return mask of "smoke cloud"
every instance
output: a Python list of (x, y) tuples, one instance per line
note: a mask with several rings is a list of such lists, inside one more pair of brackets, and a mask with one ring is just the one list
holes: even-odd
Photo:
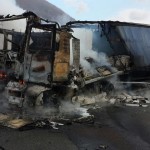
[(89, 8), (88, 7), (87, 3), (85, 1), (81, 0), (63, 0), (65, 4), (70, 6), (75, 9), (77, 14), (80, 14), (88, 11)]
[[(83, 66), (86, 71), (93, 73), (96, 71), (97, 72), (95, 69), (95, 67), (104, 66), (104, 65), (106, 66), (110, 66), (110, 62), (109, 64), (106, 54), (101, 52), (94, 51), (92, 48), (92, 42), (93, 34), (92, 30), (88, 29), (81, 29), (77, 28), (79, 29), (74, 29), (74, 31), (73, 36), (79, 39), (80, 39), (80, 62), (82, 66)], [(89, 57), (95, 60), (97, 66), (92, 66), (85, 58), (85, 57)], [(71, 54), (71, 61), (72, 59), (72, 52)], [(72, 64), (72, 61), (71, 62)]]
[[(45, 0), (16, 0), (16, 3), (17, 5), (25, 10), (31, 11), (35, 13), (39, 16), (46, 19), (53, 21), (55, 21), (61, 24), (62, 25), (63, 25), (70, 21), (74, 21), (74, 18), (73, 18), (62, 10), (51, 3), (49, 1)], [(61, 3), (60, 6), (61, 8)]]
[[(16, 6), (15, 0), (1, 0), (1, 4), (0, 15), (4, 15), (5, 16), (9, 14), (11, 15), (9, 16), (14, 15), (18, 15), (23, 13), (25, 11), (20, 8)], [(12, 29), (19, 31), (24, 31), (26, 23), (25, 20), (20, 20), (18, 21), (14, 21), (0, 22), (0, 28), (9, 29), (11, 30)]]

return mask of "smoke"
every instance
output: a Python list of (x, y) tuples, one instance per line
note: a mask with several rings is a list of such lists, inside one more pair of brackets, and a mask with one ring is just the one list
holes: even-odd
[[(17, 5), (24, 9), (25, 10), (31, 11), (35, 13), (39, 16), (46, 19), (53, 21), (59, 22), (61, 25), (65, 25), (66, 23), (70, 21), (74, 21), (74, 18), (73, 18), (67, 14), (62, 10), (54, 5), (49, 1), (45, 0), (16, 0)], [(61, 7), (61, 4), (60, 5)]]
[(14, 14), (19, 14), (23, 12), (24, 11), (20, 8), (16, 6), (15, 0), (1, 0), (1, 8), (0, 13), (1, 15)]
[(72, 100), (68, 101), (70, 100), (66, 101), (62, 101), (61, 103), (60, 112), (61, 114), (65, 114), (68, 115), (66, 114), (70, 115), (74, 115), (75, 114), (75, 110), (78, 108), (80, 108), (80, 105), (78, 104), (72, 104), (70, 101)]
[(59, 107), (60, 108), (57, 108), (49, 106), (47, 108), (39, 107), (35, 109), (36, 111), (34, 111), (34, 113), (36, 112), (36, 114), (38, 114), (39, 116), (48, 117), (61, 119), (59, 118), (70, 118), (79, 117), (83, 116), (81, 117), (86, 117), (90, 115), (87, 111), (89, 109), (81, 107), (79, 103), (71, 103), (71, 100), (63, 101), (62, 99)]
[(52, 120), (61, 119), (68, 119), (82, 117), (88, 117), (90, 115), (87, 111), (89, 110), (80, 106), (80, 103), (73, 103), (72, 104), (71, 99), (64, 100), (60, 99), (60, 103), (57, 105), (56, 105), (52, 103), (53, 102), (42, 105), (40, 105), (32, 107), (33, 106), (28, 106), (28, 104), (26, 104), (26, 101), (23, 105), (22, 112), (24, 113), (20, 114), (24, 116), (22, 117), (28, 117), (34, 119), (48, 118)]
[(81, 0), (63, 0), (66, 6), (67, 5), (71, 7), (76, 10), (76, 13), (79, 14), (87, 12), (89, 10), (89, 6), (88, 5), (85, 1)]
[[(4, 15), (4, 16), (8, 15), (12, 16), (10, 15), (18, 15), (23, 13), (25, 11), (23, 10), (16, 5), (15, 0), (1, 0), (1, 4), (0, 15)], [(19, 31), (23, 31), (23, 33), (25, 28), (26, 22), (25, 20), (18, 20), (20, 21), (16, 20), (18, 21), (10, 21), (4, 22), (0, 22), (0, 28), (9, 29), (11, 30), (12, 29)]]
[[(84, 69), (89, 72), (94, 73), (96, 72), (95, 68), (99, 66), (110, 66), (110, 62), (109, 64), (107, 56), (105, 53), (94, 51), (92, 48), (92, 42), (93, 34), (92, 30), (88, 29), (74, 29), (74, 31), (73, 36), (79, 39), (80, 41), (80, 62)], [(92, 65), (84, 58), (88, 57), (92, 58), (95, 62), (95, 63), (96, 64)], [(72, 51), (71, 54), (71, 60), (73, 59), (72, 56)], [(72, 61), (71, 62), (72, 64)]]

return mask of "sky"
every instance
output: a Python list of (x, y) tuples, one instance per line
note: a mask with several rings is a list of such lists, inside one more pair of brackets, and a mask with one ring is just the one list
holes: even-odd
[[(150, 24), (150, 0), (46, 0), (49, 2), (53, 4), (77, 20), (91, 20), (100, 21), (104, 20), (106, 21), (111, 20), (115, 21), (114, 20), (130, 22), (141, 23)], [(24, 11), (18, 7), (15, 6), (15, 0), (1, 0), (1, 8), (0, 13), (5, 15), (9, 13), (10, 14), (20, 14)]]
[(77, 20), (106, 20), (104, 21), (111, 20), (115, 20), (131, 22), (142, 23), (150, 24), (150, 0), (46, 0), (48, 1), (56, 6), (60, 8), (71, 16)]

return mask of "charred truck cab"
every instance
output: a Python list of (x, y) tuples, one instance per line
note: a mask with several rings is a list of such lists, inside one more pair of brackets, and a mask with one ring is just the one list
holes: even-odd
[(49, 24), (31, 23), (29, 22), (27, 26), (26, 33), (26, 39), (24, 44), (23, 65), (23, 79), (28, 86), (27, 85), (26, 92), (25, 101), (31, 106), (43, 104), (43, 92), (49, 90), (52, 86), (52, 76), (54, 60), (56, 42), (55, 37), (56, 39), (56, 24)]
[(26, 28), (20, 48), (18, 52), (18, 57), (16, 60), (16, 65), (14, 73), (14, 78), (8, 82), (6, 87), (7, 93), (7, 97), (10, 104), (16, 105), (20, 107), (25, 106), (35, 106), (52, 104), (57, 105), (58, 103), (58, 98), (61, 95), (62, 100), (67, 94), (67, 91), (71, 82), (68, 82), (68, 78), (70, 71), (70, 44), (71, 34), (66, 30), (60, 29), (58, 23), (48, 23), (42, 24), (41, 21), (42, 19), (37, 16), (33, 13), (29, 12), (23, 16), (27, 18), (27, 24)]
[[(68, 76), (70, 68), (70, 48), (69, 46), (71, 35), (70, 33), (56, 29), (56, 24), (39, 24), (37, 25), (32, 26), (27, 38), (28, 39), (25, 47), (24, 60), (24, 64), (23, 79), (28, 85), (26, 89), (25, 101), (26, 101), (29, 106), (47, 105), (52, 104), (57, 104), (59, 99), (55, 97), (62, 94), (62, 88), (64, 92), (67, 86)], [(38, 32), (34, 32), (37, 31), (38, 29)]]

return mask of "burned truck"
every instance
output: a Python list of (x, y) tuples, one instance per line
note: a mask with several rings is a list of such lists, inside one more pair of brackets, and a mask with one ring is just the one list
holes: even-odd
[[(27, 21), (25, 32), (21, 32), (11, 31), (12, 39), (8, 38), (8, 35), (4, 32), (7, 30), (3, 29), (2, 30), (6, 42), (10, 42), (13, 48), (14, 49), (6, 50), (4, 49), (6, 54), (13, 53), (17, 54), (13, 57), (9, 55), (11, 60), (9, 69), (8, 71), (6, 63), (2, 63), (6, 72), (8, 80), (5, 89), (7, 98), (10, 104), (15, 105), (22, 107), (26, 106), (53, 105), (58, 106), (62, 100), (67, 100), (72, 101), (72, 99), (78, 99), (78, 95), (82, 94), (90, 89), (94, 90), (95, 86), (98, 91), (103, 90), (105, 85), (111, 89), (113, 88), (112, 84), (108, 83), (105, 79), (110, 78), (117, 75), (122, 73), (122, 71), (115, 70), (111, 70), (109, 66), (105, 66), (90, 57), (84, 57), (84, 60), (95, 68), (91, 70), (85, 69), (84, 64), (81, 63), (80, 38), (75, 37), (72, 32), (72, 29), (66, 25), (61, 28), (57, 22), (51, 22), (39, 17), (35, 14), (31, 12), (26, 12), (21, 15), (5, 17), (0, 19), (0, 21), (10, 21), (22, 19), (26, 19)], [(19, 37), (16, 41), (13, 39), (17, 39), (14, 37)]]
[[(27, 19), (27, 23), (25, 33), (22, 33), (22, 37), (18, 43), (14, 43), (20, 48), (17, 51), (17, 56), (15, 60), (14, 68), (10, 68), (14, 71), (10, 74), (7, 70), (9, 80), (7, 85), (5, 89), (6, 89), (7, 94), (6, 94), (10, 104), (15, 104), (22, 108), (24, 102), (30, 106), (37, 105), (41, 105), (46, 102), (50, 101), (50, 97), (53, 97), (54, 93), (51, 92), (53, 88), (54, 83), (57, 85), (62, 84), (62, 82), (66, 82), (68, 78), (69, 70), (70, 69), (69, 62), (69, 42), (71, 35), (69, 32), (63, 31), (59, 28), (59, 24), (54, 22), (55, 23), (48, 23), (43, 19), (40, 18), (31, 12), (28, 12), (18, 16), (13, 16), (9, 18), (4, 18), (0, 20), (2, 21), (13, 20), (25, 18)], [(45, 24), (40, 21), (45, 21)], [(61, 37), (61, 42), (60, 40)], [(6, 69), (6, 64), (5, 67)]]
[[(5, 88), (6, 94), (9, 104), (16, 105), (20, 107), (33, 106), (53, 106), (58, 107), (62, 101), (66, 101), (77, 102), (80, 95), (93, 95), (104, 91), (108, 93), (114, 90), (114, 86), (112, 82), (120, 81), (128, 81), (130, 77), (134, 76), (135, 72), (142, 67), (142, 60), (137, 61), (137, 57), (141, 55), (135, 52), (135, 48), (140, 49), (136, 43), (133, 45), (131, 41), (137, 41), (134, 37), (129, 36), (130, 31), (135, 32), (132, 30), (143, 30), (147, 31), (150, 27), (142, 25), (126, 23), (97, 21), (81, 21), (69, 22), (65, 25), (60, 27), (60, 25), (56, 22), (49, 21), (39, 17), (35, 14), (31, 12), (26, 12), (17, 16), (10, 16), (6, 18), (1, 18), (0, 21), (11, 21), (21, 19), (25, 19), (27, 20), (25, 32), (10, 31), (13, 39), (9, 39), (5, 29), (1, 29), (2, 33), (5, 38), (5, 41), (11, 43), (12, 47), (10, 50), (5, 52), (10, 60), (10, 68), (6, 69), (6, 63), (2, 63), (7, 75), (7, 84)], [(142, 53), (142, 57), (146, 60), (143, 62), (147, 63), (148, 59)], [(147, 68), (149, 64), (144, 64), (145, 68)], [(10, 51), (11, 55), (8, 55)]]

